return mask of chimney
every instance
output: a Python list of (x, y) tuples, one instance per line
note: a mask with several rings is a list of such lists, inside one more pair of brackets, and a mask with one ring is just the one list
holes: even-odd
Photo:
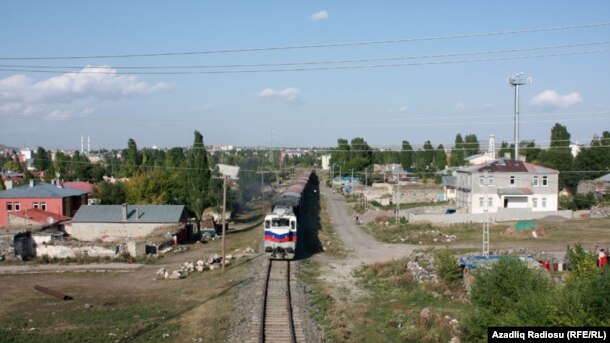
[(12, 189), (13, 185), (13, 181), (12, 180), (9, 180), (5, 181), (5, 189), (7, 190)]
[(127, 204), (122, 204), (121, 209), (121, 217), (122, 221), (127, 221), (127, 217), (128, 211), (127, 213), (128, 207), (127, 209)]
[(29, 187), (32, 188), (34, 187), (34, 180), (31, 179), (29, 182)]

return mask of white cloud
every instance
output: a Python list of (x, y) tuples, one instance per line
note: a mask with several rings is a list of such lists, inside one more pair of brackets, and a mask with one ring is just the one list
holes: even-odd
[(74, 112), (73, 110), (53, 110), (46, 118), (50, 120), (57, 120), (59, 121), (68, 119), (73, 116)]
[(294, 102), (300, 99), (300, 89), (292, 87), (288, 87), (281, 90), (277, 90), (270, 88), (266, 88), (259, 92), (258, 97), (265, 99), (278, 99), (283, 100), (289, 102)]
[(483, 107), (481, 108), (486, 109), (495, 109), (496, 106), (493, 104), (485, 104), (481, 106)]
[(113, 101), (149, 95), (172, 88), (173, 84), (161, 82), (150, 84), (133, 75), (119, 75), (115, 69), (108, 66), (100, 66), (96, 67), (86, 66), (78, 72), (71, 72), (39, 81), (30, 78), (24, 75), (15, 75), (0, 80), (0, 114), (19, 114), (23, 115), (48, 112), (50, 117), (59, 118), (79, 112), (86, 113), (89, 107), (75, 109), (78, 102)]
[(387, 111), (390, 112), (400, 112), (402, 113), (407, 112), (408, 109), (406, 105), (404, 105), (397, 108), (392, 108)]
[(326, 20), (329, 18), (329, 14), (326, 10), (322, 10), (320, 11), (315, 13), (310, 16), (310, 20), (317, 22), (318, 21)]
[(554, 90), (545, 90), (530, 100), (529, 103), (530, 105), (546, 107), (559, 108), (567, 108), (581, 102), (582, 98), (578, 92), (571, 92), (565, 95), (561, 95)]

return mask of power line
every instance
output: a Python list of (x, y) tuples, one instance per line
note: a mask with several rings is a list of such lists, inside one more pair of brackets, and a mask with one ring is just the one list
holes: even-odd
[[(499, 54), (517, 52), (557, 49), (610, 44), (610, 41), (600, 41), (598, 42), (577, 43), (571, 44), (542, 46), (497, 50), (471, 51), (464, 52), (410, 56), (388, 57), (381, 57), (361, 59), (344, 59), (338, 60), (308, 61), (277, 63), (243, 64), (199, 65), (154, 66), (112, 66), (113, 69), (194, 69), (217, 68), (241, 68), (264, 67), (291, 66), (308, 65), (331, 64), (359, 63), (366, 62), (406, 60), (429, 58), (441, 58), (493, 54)], [(76, 69), (83, 68), (83, 66), (62, 66), (40, 65), (0, 65), (0, 68), (22, 68), (45, 69)]]
[[(603, 53), (610, 52), (610, 49), (599, 49), (597, 50), (577, 51), (548, 54), (528, 55), (504, 57), (477, 59), (449, 60), (450, 61), (431, 61), (407, 63), (377, 64), (346, 66), (336, 66), (305, 68), (260, 69), (223, 70), (203, 71), (182, 71), (160, 72), (131, 72), (103, 71), (83, 70), (70, 72), (70, 74), (90, 74), (113, 75), (194, 75), (217, 74), (241, 74), (264, 73), (289, 72), (322, 71), (358, 69), (385, 68), (407, 67), (429, 65), (459, 64), (466, 63), (492, 62), (512, 60), (533, 59), (552, 57), (570, 56)], [(56, 74), (65, 72), (65, 71), (41, 69), (0, 68), (0, 71)]]
[(269, 51), (322, 48), (371, 45), (391, 44), (438, 40), (457, 39), (481, 37), (509, 35), (529, 33), (544, 32), (567, 30), (592, 28), (597, 27), (609, 26), (610, 22), (600, 22), (587, 24), (537, 28), (503, 31), (432, 36), (380, 40), (349, 42), (344, 42), (306, 45), (292, 45), (272, 47), (246, 48), (178, 52), (149, 53), (137, 54), (101, 55), (75, 56), (37, 57), (0, 57), (0, 60), (53, 60), (117, 58), (152, 57), (189, 55), (220, 54)]

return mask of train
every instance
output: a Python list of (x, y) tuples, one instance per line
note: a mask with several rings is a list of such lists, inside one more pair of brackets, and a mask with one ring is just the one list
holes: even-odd
[(271, 259), (283, 259), (290, 260), (295, 258), (296, 251), (297, 247), (299, 230), (303, 229), (301, 226), (303, 202), (307, 191), (311, 187), (312, 177), (316, 172), (313, 170), (308, 170), (301, 175), (297, 180), (285, 189), (273, 202), (271, 212), (265, 216), (264, 223), (264, 249), (265, 255)]

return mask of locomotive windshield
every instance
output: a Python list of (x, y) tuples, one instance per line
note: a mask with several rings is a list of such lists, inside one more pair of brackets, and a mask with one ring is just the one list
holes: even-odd
[(290, 221), (286, 218), (276, 218), (272, 219), (272, 226), (275, 227), (285, 227), (289, 226)]

